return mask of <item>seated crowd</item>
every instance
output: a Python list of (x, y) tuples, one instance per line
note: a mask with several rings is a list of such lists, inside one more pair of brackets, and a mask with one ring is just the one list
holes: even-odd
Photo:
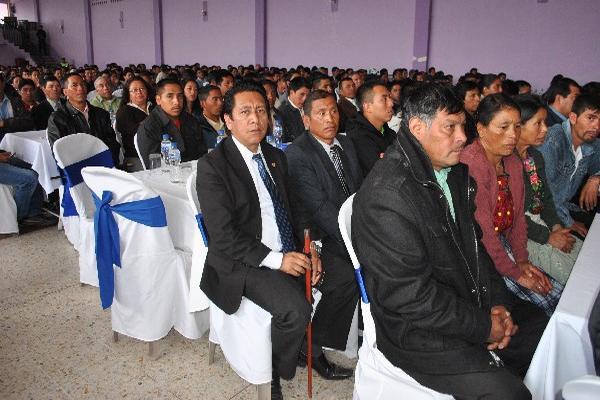
[[(213, 303), (230, 315), (238, 310), (243, 295), (270, 313), (273, 360), (272, 398), (282, 398), (279, 378), (293, 379), (297, 365), (305, 365), (309, 348), (304, 335), (313, 310), (304, 297), (300, 276), (309, 272), (322, 297), (313, 314), (312, 366), (324, 379), (347, 379), (354, 373), (327, 360), (323, 347), (344, 350), (360, 294), (351, 260), (338, 227), (339, 208), (354, 193), (352, 238), (364, 279), (377, 334), (377, 346), (388, 360), (426, 387), (461, 398), (520, 399), (532, 398), (522, 381), (544, 329), (557, 304), (597, 209), (600, 180), (600, 83), (591, 82), (582, 87), (572, 79), (557, 74), (542, 97), (533, 94), (529, 83), (507, 79), (505, 74), (481, 74), (474, 68), (453, 86), (453, 77), (431, 68), (426, 72), (404, 69), (372, 71), (337, 68), (293, 68), (177, 66), (109, 66), (101, 73), (95, 65), (76, 70), (0, 68), (0, 134), (46, 128), (50, 145), (61, 137), (82, 132), (95, 136), (109, 146), (116, 166), (130, 172), (141, 170), (153, 153), (159, 153), (164, 134), (180, 149), (182, 161), (197, 161), (197, 191), (210, 244), (200, 287)], [(0, 183), (14, 187), (20, 222), (39, 215), (43, 194), (30, 167), (7, 153), (0, 153)], [(321, 244), (318, 254), (302, 254), (303, 232), (306, 227)], [(284, 152), (269, 143), (276, 128), (281, 130)]]

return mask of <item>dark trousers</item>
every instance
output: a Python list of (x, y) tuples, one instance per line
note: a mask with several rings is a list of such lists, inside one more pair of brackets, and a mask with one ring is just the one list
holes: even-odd
[(245, 281), (244, 296), (272, 314), (271, 330), (273, 373), (285, 379), (292, 379), (295, 375), (299, 352), (311, 314), (312, 309), (305, 297), (302, 286), (296, 278), (280, 271), (264, 267), (260, 268), (250, 268)]
[(529, 302), (524, 301), (515, 297), (515, 302), (511, 310), (513, 321), (520, 327), (517, 333), (512, 339), (507, 348), (495, 351), (503, 361), (505, 366), (489, 371), (459, 374), (445, 374), (441, 371), (439, 375), (422, 374), (412, 371), (405, 371), (421, 384), (439, 392), (450, 394), (458, 400), (484, 399), (495, 400), (512, 400), (531, 399), (531, 395), (522, 381), (548, 321), (548, 318), (541, 309)]
[(345, 349), (352, 320), (359, 298), (359, 292), (354, 275), (354, 271), (350, 261), (336, 255), (330, 254), (324, 249), (321, 259), (324, 273), (323, 282), (318, 288), (322, 295), (321, 299), (318, 304), (313, 319), (313, 343), (325, 347), (341, 350)]

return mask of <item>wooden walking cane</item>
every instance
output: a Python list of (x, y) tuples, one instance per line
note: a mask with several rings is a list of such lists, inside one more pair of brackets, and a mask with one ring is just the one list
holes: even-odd
[[(308, 398), (312, 400), (312, 321), (312, 317), (307, 327), (307, 374), (308, 378), (307, 387)], [(306, 271), (305, 276), (305, 282), (306, 298), (312, 308), (312, 295), (311, 278), (312, 276), (311, 271)], [(311, 257), (310, 238), (310, 230), (305, 228), (304, 233), (304, 252), (309, 258)]]

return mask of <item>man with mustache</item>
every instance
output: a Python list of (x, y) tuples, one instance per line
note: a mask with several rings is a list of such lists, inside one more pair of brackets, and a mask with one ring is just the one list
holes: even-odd
[[(590, 94), (582, 94), (576, 98), (566, 120), (560, 124), (556, 124), (549, 129), (545, 142), (538, 148), (545, 160), (548, 185), (552, 193), (557, 213), (565, 227), (570, 227), (572, 231), (584, 238), (594, 217), (594, 210), (598, 203), (598, 191), (600, 183), (600, 151), (597, 139), (600, 129), (600, 97)], [(588, 174), (592, 175), (587, 180), (579, 196), (579, 206), (570, 202)]]
[(168, 78), (158, 82), (155, 97), (157, 105), (140, 125), (137, 132), (137, 140), (139, 151), (145, 165), (149, 163), (149, 154), (159, 153), (163, 134), (168, 134), (171, 142), (176, 144), (181, 153), (182, 162), (199, 159), (203, 155), (207, 153), (207, 149), (200, 124), (191, 114), (183, 112), (184, 98), (182, 86), (177, 80)]
[(373, 167), (376, 161), (381, 158), (388, 147), (394, 140), (396, 136), (396, 132), (391, 129), (387, 124), (391, 119), (393, 114), (393, 101), (390, 93), (386, 85), (380, 81), (371, 81), (363, 84), (358, 90), (356, 97), (356, 101), (360, 112), (352, 119), (347, 121), (345, 128), (348, 136), (353, 142), (358, 154), (360, 165), (363, 171), (365, 177)]
[(365, 179), (354, 200), (352, 220), (352, 240), (361, 266), (377, 334), (377, 347), (390, 362), (426, 387), (464, 399), (530, 399), (531, 395), (520, 379), (525, 372), (545, 326), (546, 318), (542, 314), (540, 323), (531, 316), (511, 308), (515, 297), (510, 294), (481, 243), (481, 231), (474, 218), (475, 185), (469, 175), (467, 166), (459, 163), (459, 156), (465, 144), (465, 114), (461, 100), (447, 87), (436, 84), (424, 84), (407, 95), (403, 105), (401, 130), (381, 161), (377, 163)]

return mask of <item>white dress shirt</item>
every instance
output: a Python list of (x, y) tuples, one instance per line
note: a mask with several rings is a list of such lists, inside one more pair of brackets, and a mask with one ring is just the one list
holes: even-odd
[[(272, 269), (280, 269), (283, 257), (281, 240), (278, 227), (276, 221), (274, 206), (270, 195), (260, 175), (257, 164), (252, 158), (255, 154), (242, 144), (232, 135), (233, 141), (240, 152), (253, 180), (255, 188), (257, 192), (260, 204), (262, 228), (261, 242), (266, 246), (270, 248), (271, 252), (261, 261), (261, 266), (265, 266)], [(264, 158), (261, 148), (260, 143), (256, 154), (260, 154), (263, 159), (264, 164), (267, 171), (271, 177), (267, 162)]]
[(304, 115), (304, 113), (303, 108), (296, 106), (291, 99), (288, 98), (288, 101), (291, 106), (299, 111), (302, 118)]
[(59, 102), (59, 100), (55, 101), (50, 99), (51, 98), (46, 98), (46, 99), (53, 109), (55, 111), (57, 110)]
[(330, 145), (324, 142), (316, 136), (314, 134), (313, 136), (317, 141), (323, 148), (333, 163), (334, 161), (331, 152), (332, 147), (335, 145), (339, 146), (343, 151), (343, 148), (337, 138), (333, 138), (333, 143)]

